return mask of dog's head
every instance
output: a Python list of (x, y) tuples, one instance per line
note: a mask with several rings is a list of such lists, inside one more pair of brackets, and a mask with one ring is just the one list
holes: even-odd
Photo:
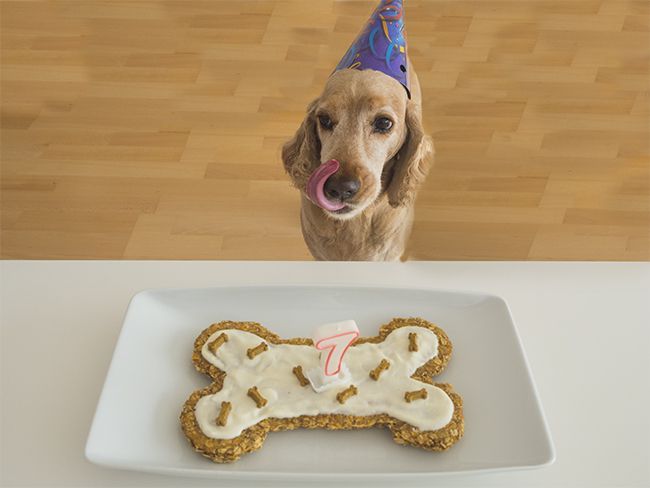
[(394, 79), (380, 72), (369, 70), (350, 70), (337, 71), (329, 79), (321, 96), (309, 105), (306, 117), (292, 139), (283, 146), (282, 156), (284, 165), (295, 186), (303, 192), (328, 215), (335, 219), (346, 220), (358, 215), (375, 202), (382, 192), (386, 192), (390, 204), (394, 207), (410, 204), (420, 183), (424, 180), (433, 148), (431, 140), (423, 131), (419, 106), (408, 99), (405, 88)]

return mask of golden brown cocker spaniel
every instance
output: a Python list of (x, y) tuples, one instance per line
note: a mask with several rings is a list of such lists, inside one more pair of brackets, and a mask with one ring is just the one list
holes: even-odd
[(348, 69), (335, 72), (329, 79), (321, 96), (309, 105), (306, 117), (292, 139), (284, 145), (282, 152), (284, 166), (293, 183), (302, 192), (301, 219), (303, 235), (309, 249), (315, 258), (321, 260), (398, 260), (403, 255), (412, 224), (414, 202), (418, 188), (425, 178), (433, 155), (432, 139), (424, 134), (421, 121), (421, 92), (417, 77), (409, 65), (411, 99), (398, 81), (378, 71)]

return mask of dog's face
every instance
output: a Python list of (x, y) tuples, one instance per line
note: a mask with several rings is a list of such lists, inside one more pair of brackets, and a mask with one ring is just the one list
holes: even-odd
[(377, 71), (344, 70), (331, 77), (315, 107), (317, 135), (321, 145), (320, 156), (321, 163), (334, 159), (338, 161), (341, 167), (325, 184), (325, 193), (328, 198), (341, 200), (345, 207), (331, 213), (338, 218), (351, 218), (361, 212), (377, 198), (382, 188), (381, 179), (385, 164), (395, 155), (403, 143), (406, 135), (406, 125), (405, 121), (407, 100), (406, 90), (395, 80)]
[(295, 186), (314, 200), (307, 190), (307, 182), (314, 171), (322, 164), (335, 159), (341, 167), (322, 184), (324, 197), (336, 207), (328, 209), (321, 205), (325, 213), (335, 219), (346, 220), (357, 216), (375, 201), (383, 190), (388, 191), (390, 204), (397, 207), (410, 199), (415, 190), (414, 186), (424, 178), (426, 164), (421, 164), (426, 152), (431, 152), (431, 142), (422, 132), (418, 110), (408, 99), (406, 91), (398, 81), (378, 71), (341, 70), (330, 77), (321, 96), (310, 105), (305, 120), (296, 134), (283, 148), (284, 165)]

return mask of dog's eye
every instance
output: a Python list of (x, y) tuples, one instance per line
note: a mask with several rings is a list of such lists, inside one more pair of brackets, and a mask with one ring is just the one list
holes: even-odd
[(330, 117), (326, 115), (319, 115), (318, 118), (320, 124), (323, 129), (328, 130), (328, 131), (333, 129), (334, 125), (334, 124)]
[(384, 117), (378, 117), (373, 123), (374, 130), (377, 132), (384, 133), (389, 132), (393, 125), (393, 121), (388, 118)]

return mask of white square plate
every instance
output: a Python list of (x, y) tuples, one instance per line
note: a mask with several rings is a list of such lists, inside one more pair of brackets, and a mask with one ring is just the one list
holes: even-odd
[[(371, 287), (268, 286), (254, 287), (143, 291), (131, 300), (103, 389), (86, 446), (86, 456), (91, 462), (112, 467), (189, 476), (213, 477), (218, 479), (309, 481), (344, 479), (369, 481), (394, 477), (423, 480), (434, 475), (537, 467), (552, 463), (556, 456), (524, 352), (505, 301), (490, 295), (423, 290)], [(178, 419), (181, 407), (192, 391), (208, 384), (208, 377), (195, 372), (191, 360), (194, 338), (211, 323), (223, 320), (257, 321), (284, 337), (309, 337), (313, 326), (345, 319), (356, 319), (362, 335), (376, 335), (379, 326), (395, 317), (421, 316), (445, 329), (455, 347), (448, 367), (436, 380), (453, 384), (464, 400), (465, 436), (447, 452), (435, 453), (395, 444), (386, 429), (348, 431), (301, 430), (271, 433), (262, 448), (231, 465), (218, 465), (194, 452), (181, 431)]]

